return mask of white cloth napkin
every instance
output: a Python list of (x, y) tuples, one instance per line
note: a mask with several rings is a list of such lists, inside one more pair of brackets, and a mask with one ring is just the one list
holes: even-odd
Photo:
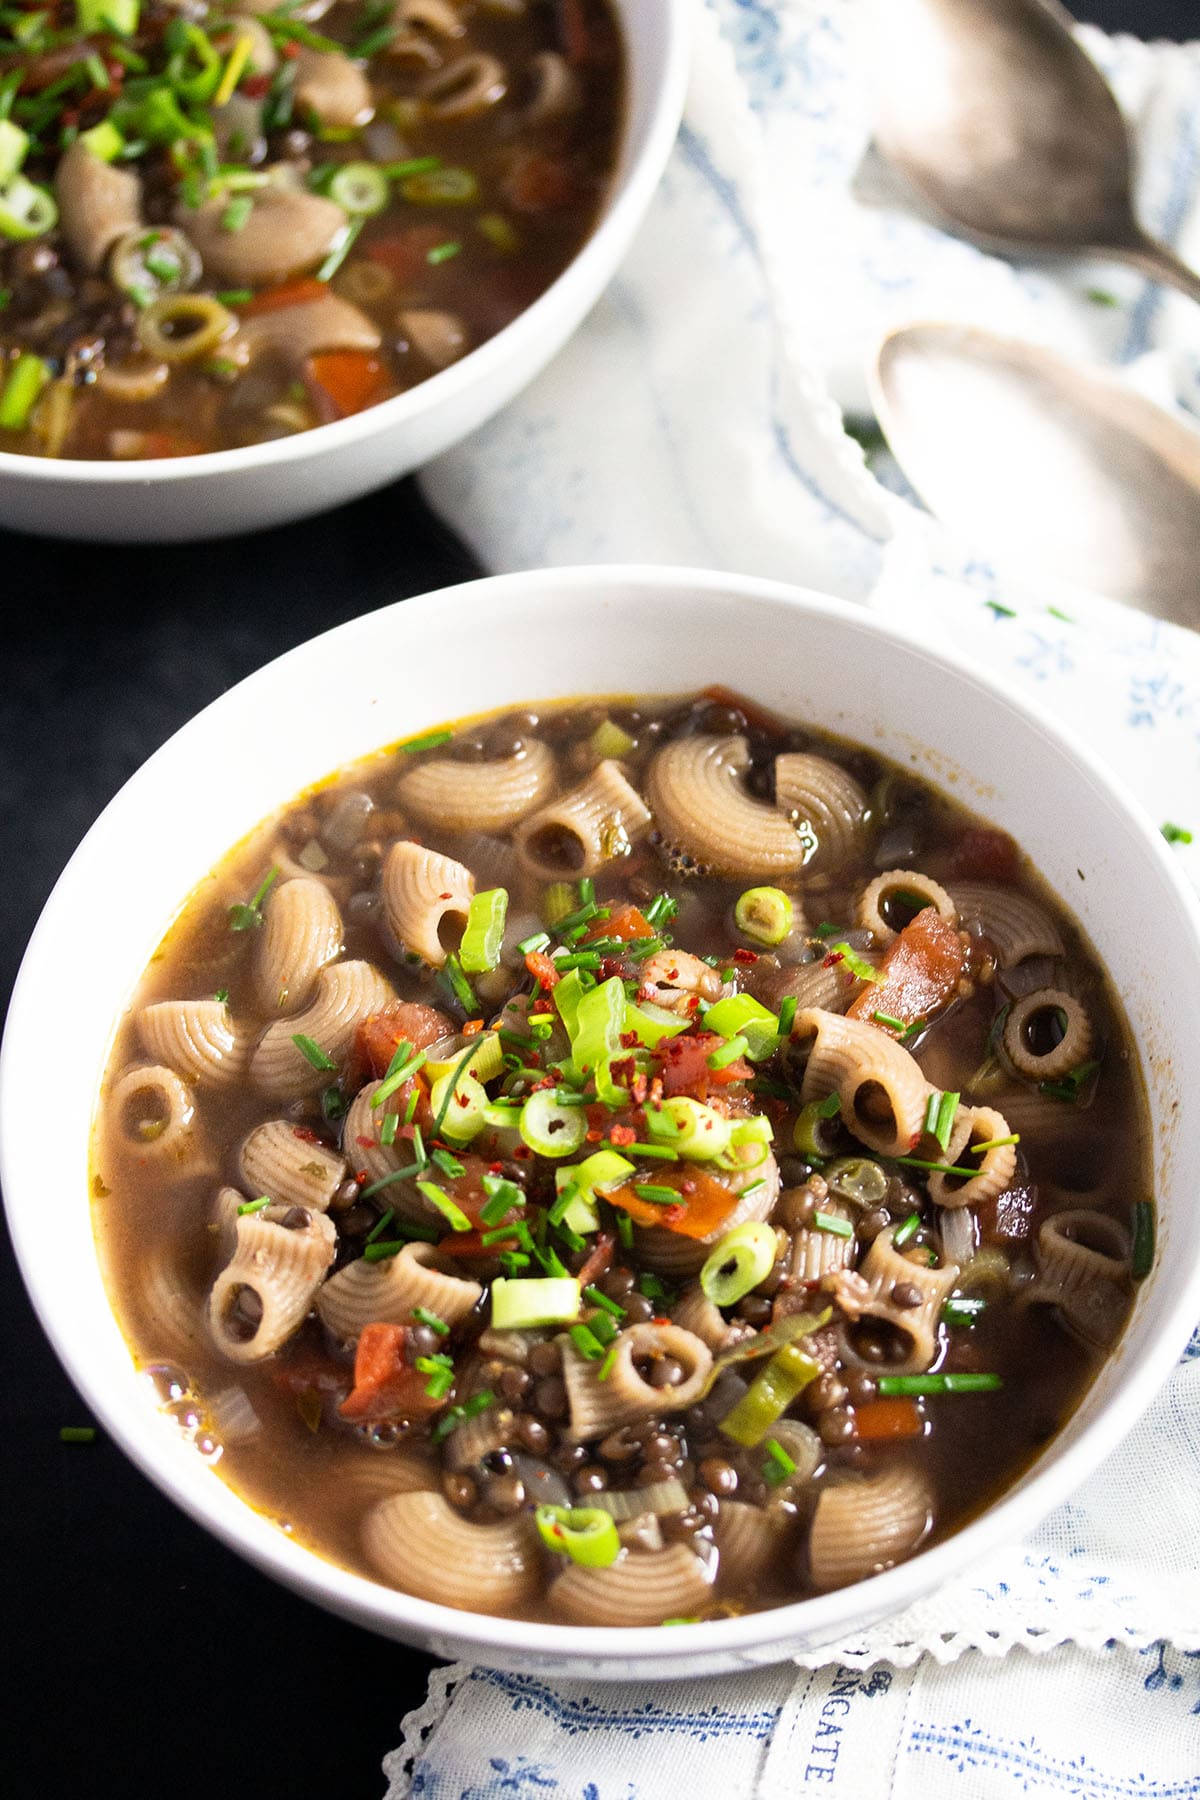
[[(867, 103), (855, 46), (863, 0), (695, 0), (696, 49), (685, 125), (650, 218), (616, 282), (554, 365), (500, 417), (424, 473), (426, 495), (492, 569), (629, 559), (715, 566), (790, 579), (895, 611), (1029, 691), (1115, 761), (1156, 822), (1194, 832), (1175, 852), (1200, 887), (1200, 638), (1085, 593), (1064, 594), (1002, 574), (988, 549), (956, 542), (916, 507), (887, 463), (869, 467), (841, 417), (865, 413), (864, 358), (888, 326), (922, 316), (964, 318), (1118, 365), (1157, 399), (1200, 414), (1200, 319), (1189, 303), (1115, 267), (1016, 268), (979, 253), (882, 200), (871, 176)], [(390, 1800), (490, 1800), (494, 1794), (600, 1800), (827, 1793), (850, 1800), (980, 1800), (1034, 1793), (1097, 1800), (1200, 1797), (1200, 1333), (1169, 1384), (1122, 1450), (1030, 1539), (995, 1554), (902, 1615), (785, 1668), (718, 1681), (593, 1689), (456, 1665), (439, 1673), (387, 1766)], [(1111, 80), (1137, 134), (1140, 212), (1146, 225), (1200, 263), (1200, 46), (1150, 46), (1084, 29), (1080, 34)]]

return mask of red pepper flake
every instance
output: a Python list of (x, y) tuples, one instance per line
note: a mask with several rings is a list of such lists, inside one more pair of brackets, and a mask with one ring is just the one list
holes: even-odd
[(665, 1316), (655, 1316), (650, 1322), (655, 1326), (660, 1327), (664, 1327), (672, 1323), (669, 1317)]
[(645, 1104), (649, 1089), (648, 1078), (644, 1072), (637, 1072), (629, 1086), (629, 1090), (635, 1103), (640, 1106)]
[(614, 1145), (621, 1146), (631, 1144), (637, 1141), (635, 1132), (629, 1125), (613, 1124), (609, 1134), (609, 1141)]
[(607, 979), (624, 974), (624, 965), (620, 958), (610, 955), (601, 957), (599, 972), (602, 979)]
[(638, 1045), (640, 1040), (636, 1031), (630, 1031), (621, 1034), (619, 1042), (623, 1048), (632, 1049)]
[(590, 1128), (585, 1135), (585, 1141), (589, 1143), (600, 1143), (603, 1139), (603, 1134), (601, 1130), (597, 1128)]
[(484, 1028), (484, 1021), (481, 1019), (474, 1019), (465, 1022), (462, 1027), (462, 1034), (469, 1037), (480, 1034)]
[(531, 1158), (533, 1154), (532, 1150), (526, 1144), (521, 1144), (514, 1147), (513, 1154), (516, 1159), (523, 1160), (527, 1160)]
[(687, 1206), (681, 1202), (664, 1207), (662, 1215), (665, 1223), (672, 1225), (679, 1223), (687, 1214)]
[(759, 953), (744, 947), (737, 947), (733, 953), (734, 963), (753, 964), (759, 960)]
[(364, 1185), (370, 1180), (370, 1172), (366, 1169), (360, 1169), (354, 1173), (353, 1178), (357, 1184)]
[(688, 1195), (695, 1193), (697, 1184), (693, 1178), (689, 1177), (684, 1177), (680, 1182), (680, 1190), (683, 1194)]
[(661, 1109), (664, 1097), (664, 1088), (661, 1076), (656, 1075), (652, 1078), (649, 1088), (649, 1104), (656, 1109)]
[(287, 41), (279, 47), (280, 53), (286, 60), (295, 60), (299, 57), (300, 51), (300, 46), (292, 41)]
[(317, 1143), (320, 1141), (317, 1134), (312, 1128), (305, 1126), (298, 1126), (294, 1128), (293, 1135), (299, 1140), (310, 1143)]
[(246, 76), (239, 84), (239, 90), (249, 98), (262, 98), (268, 93), (271, 85), (269, 76), (258, 74)]
[(378, 1147), (378, 1140), (370, 1136), (360, 1135), (356, 1137), (355, 1142), (359, 1147), (372, 1149)]
[(831, 968), (844, 961), (844, 953), (837, 951), (831, 951), (824, 959), (822, 967)]

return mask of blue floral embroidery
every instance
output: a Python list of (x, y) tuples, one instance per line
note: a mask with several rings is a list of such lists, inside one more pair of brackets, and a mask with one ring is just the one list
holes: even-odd
[(589, 1694), (563, 1692), (536, 1677), (474, 1667), (468, 1680), (496, 1688), (510, 1699), (515, 1712), (529, 1707), (552, 1721), (569, 1736), (598, 1729), (625, 1731), (634, 1739), (656, 1733), (682, 1732), (694, 1739), (748, 1737), (760, 1742), (770, 1738), (778, 1718), (777, 1706), (746, 1713), (735, 1706), (710, 1708), (686, 1713), (648, 1700), (634, 1705), (612, 1705)]
[(1198, 1783), (1191, 1778), (1161, 1782), (1141, 1771), (1127, 1777), (1100, 1771), (1083, 1755), (1064, 1758), (1045, 1750), (1034, 1734), (1015, 1739), (993, 1735), (967, 1717), (953, 1727), (914, 1723), (909, 1732), (907, 1748), (946, 1760), (960, 1775), (972, 1770), (1002, 1771), (1010, 1776), (1015, 1790), (1025, 1793), (1049, 1791), (1078, 1800), (1197, 1800)]

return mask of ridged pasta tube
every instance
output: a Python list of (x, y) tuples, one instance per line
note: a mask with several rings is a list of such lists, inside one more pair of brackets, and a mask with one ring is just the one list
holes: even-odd
[(805, 860), (807, 871), (824, 875), (836, 872), (857, 854), (868, 803), (866, 794), (857, 781), (841, 766), (822, 756), (793, 752), (775, 758), (775, 805), (798, 831), (807, 848)]
[(160, 1166), (177, 1164), (180, 1173), (202, 1173), (209, 1163), (208, 1152), (198, 1128), (194, 1096), (174, 1069), (157, 1065), (129, 1068), (111, 1089), (108, 1117), (115, 1121), (120, 1149), (144, 1162)]
[(516, 829), (514, 840), (521, 865), (537, 879), (547, 882), (593, 876), (608, 860), (624, 855), (646, 834), (651, 816), (641, 796), (631, 785), (616, 762), (608, 759), (601, 761), (583, 783), (526, 817)]
[(714, 1534), (719, 1553), (718, 1579), (724, 1594), (743, 1600), (752, 1595), (773, 1570), (777, 1569), (787, 1579), (790, 1541), (796, 1534), (797, 1522), (794, 1514), (778, 1508), (765, 1508), (733, 1500), (722, 1500)]
[(374, 1263), (361, 1259), (350, 1262), (325, 1282), (317, 1298), (317, 1310), (324, 1324), (342, 1341), (354, 1340), (369, 1323), (407, 1324), (416, 1306), (428, 1309), (453, 1327), (473, 1310), (483, 1291), (479, 1283), (442, 1272), (435, 1246), (422, 1242), (409, 1243), (394, 1256)]
[(237, 1226), (240, 1209), (245, 1202), (245, 1195), (239, 1189), (224, 1184), (218, 1190), (212, 1211), (212, 1226), (221, 1256), (226, 1262), (233, 1257), (237, 1240)]
[(626, 1551), (607, 1569), (570, 1564), (550, 1585), (547, 1598), (554, 1611), (572, 1623), (608, 1626), (660, 1625), (665, 1619), (696, 1615), (712, 1604), (713, 1592), (709, 1571), (692, 1550), (679, 1543), (651, 1552)]
[[(398, 944), (435, 969), (443, 966), (448, 952), (461, 938), (476, 885), (472, 874), (461, 863), (409, 840), (400, 840), (390, 848), (382, 871), (381, 896), (387, 923)], [(443, 932), (451, 941), (443, 942)]]
[(647, 1267), (673, 1280), (684, 1280), (698, 1274), (713, 1246), (737, 1226), (766, 1220), (774, 1209), (780, 1193), (780, 1173), (774, 1154), (768, 1153), (763, 1161), (738, 1171), (722, 1172), (719, 1178), (741, 1198), (720, 1226), (701, 1238), (691, 1238), (661, 1226), (634, 1227), (634, 1241), (639, 1261)]
[[(604, 1365), (581, 1356), (568, 1336), (562, 1339), (563, 1377), (570, 1406), (570, 1418), (565, 1434), (569, 1441), (580, 1443), (602, 1438), (618, 1426), (656, 1414), (684, 1409), (696, 1401), (712, 1366), (712, 1354), (700, 1338), (676, 1325), (647, 1323), (626, 1327), (614, 1341)], [(684, 1368), (684, 1381), (674, 1386), (656, 1388), (640, 1374), (636, 1363), (660, 1356), (676, 1358)], [(598, 1373), (603, 1365), (609, 1369), (603, 1381)]]
[(881, 1572), (910, 1555), (927, 1535), (933, 1519), (933, 1498), (924, 1476), (909, 1465), (900, 1464), (866, 1480), (850, 1480), (821, 1488), (809, 1537), (809, 1568), (814, 1585), (823, 1590), (839, 1588)]
[(339, 1495), (351, 1491), (363, 1506), (403, 1493), (440, 1492), (441, 1472), (434, 1458), (425, 1454), (412, 1442), (381, 1450), (364, 1448), (358, 1453), (339, 1458), (336, 1467), (336, 1479)]
[(803, 1078), (802, 1100), (806, 1103), (838, 1094), (842, 1121), (854, 1137), (882, 1155), (909, 1155), (922, 1134), (930, 1087), (919, 1065), (905, 1048), (869, 1022), (845, 1018), (821, 1009), (810, 1008), (796, 1014), (793, 1038), (814, 1040)]
[[(275, 1206), (237, 1218), (236, 1243), (233, 1257), (214, 1283), (209, 1304), (210, 1331), (218, 1348), (231, 1360), (242, 1364), (259, 1361), (273, 1353), (295, 1332), (307, 1313), (336, 1251), (336, 1230), (326, 1214), (283, 1206)], [(247, 1311), (243, 1295), (253, 1295), (261, 1312), (256, 1324)], [(298, 1210), (304, 1215), (303, 1222), (288, 1222)]]
[[(1011, 1135), (1009, 1122), (1002, 1114), (992, 1108), (959, 1106), (951, 1129), (945, 1159), (947, 1165), (979, 1169), (971, 1179), (930, 1171), (927, 1190), (937, 1205), (946, 1208), (985, 1205), (1011, 1186), (1016, 1167), (1016, 1147), (999, 1141)], [(972, 1147), (984, 1144), (993, 1146), (979, 1156)]]
[[(840, 963), (832, 963), (821, 956), (811, 962), (784, 967), (762, 980), (758, 994), (764, 1004), (776, 1011), (786, 997), (796, 998), (798, 1012), (814, 1008), (843, 1015), (868, 984), (866, 979), (856, 975)], [(876, 954), (858, 952), (860, 959), (873, 965), (880, 959)]]
[(514, 1437), (515, 1415), (511, 1408), (492, 1406), (472, 1417), (463, 1420), (447, 1438), (443, 1454), (446, 1466), (457, 1473), (475, 1467), (487, 1456), (511, 1443)]
[(362, 1529), (363, 1548), (374, 1569), (389, 1584), (415, 1596), (461, 1610), (493, 1614), (517, 1613), (537, 1597), (541, 1584), (541, 1562), (532, 1514), (522, 1513), (498, 1523), (474, 1524), (453, 1510), (441, 1494), (428, 1492), (399, 1493), (371, 1507)]
[[(1058, 1081), (1087, 1060), (1094, 1042), (1094, 1032), (1088, 1010), (1076, 996), (1061, 989), (1043, 988), (1030, 993), (1013, 1002), (1003, 1030), (1003, 1049), (1012, 1066), (1019, 1074), (1036, 1081)], [(1055, 1013), (1060, 1023), (1065, 1020), (1060, 1041), (1041, 1053), (1031, 1046), (1030, 1034), (1037, 1018), (1048, 1013)]]
[(530, 739), (519, 755), (493, 761), (465, 762), (443, 757), (421, 761), (402, 777), (397, 790), (398, 805), (421, 824), (454, 833), (473, 831), (501, 834), (508, 831), (550, 795), (557, 779), (554, 755), (540, 739)]
[(902, 895), (922, 902), (918, 910), (932, 905), (943, 920), (952, 925), (957, 923), (957, 910), (948, 891), (931, 878), (917, 871), (900, 869), (884, 872), (875, 878), (860, 894), (856, 910), (856, 923), (860, 928), (871, 931), (879, 945), (888, 945), (899, 933), (888, 921), (884, 909), (889, 897)]
[(1065, 946), (1057, 926), (1048, 912), (1028, 895), (1010, 887), (979, 883), (954, 883), (947, 890), (958, 912), (960, 922), (965, 929), (986, 937), (994, 947), (999, 967), (1005, 971), (1033, 956), (1063, 957)]
[(301, 1137), (294, 1122), (281, 1119), (268, 1121), (254, 1128), (243, 1142), (239, 1155), (239, 1169), (244, 1191), (254, 1196), (268, 1195), (272, 1200), (327, 1211), (335, 1192), (346, 1178), (347, 1168), (343, 1158), (319, 1142), (314, 1142), (311, 1134)]
[(1069, 1324), (1087, 1340), (1101, 1347), (1112, 1342), (1128, 1310), (1130, 1254), (1127, 1235), (1117, 1221), (1106, 1213), (1081, 1208), (1052, 1215), (1039, 1228), (1035, 1242), (1036, 1279), (1020, 1293), (1021, 1305), (1050, 1304), (1058, 1307)]
[(790, 821), (768, 803), (756, 800), (746, 791), (745, 778), (751, 763), (746, 738), (696, 735), (680, 738), (662, 747), (650, 765), (646, 792), (657, 827), (673, 860), (685, 871), (745, 879), (794, 876), (804, 867), (808, 851)]
[(342, 954), (343, 928), (339, 906), (326, 884), (310, 875), (282, 882), (269, 896), (257, 949), (255, 987), (260, 1007), (265, 1014), (294, 1013), (308, 1002), (319, 971)]
[(698, 1282), (693, 1282), (683, 1290), (669, 1310), (672, 1322), (700, 1339), (712, 1352), (717, 1353), (743, 1334), (736, 1325), (727, 1320), (712, 1300), (705, 1295)]
[[(857, 1238), (852, 1234), (847, 1236), (813, 1226), (799, 1228), (792, 1233), (789, 1276), (795, 1282), (815, 1282), (834, 1270), (854, 1267), (858, 1251)], [(820, 1203), (821, 1214), (849, 1222), (853, 1221), (856, 1212), (847, 1204), (831, 1197)]]
[(191, 1082), (216, 1088), (232, 1088), (243, 1078), (249, 1045), (236, 1029), (227, 1004), (214, 998), (158, 1001), (144, 1007), (138, 1015), (138, 1034), (147, 1053)]
[(306, 1010), (290, 1019), (276, 1021), (266, 1028), (251, 1056), (249, 1070), (251, 1083), (271, 1097), (282, 1100), (302, 1098), (330, 1084), (330, 1072), (315, 1067), (294, 1040), (298, 1035), (308, 1038), (335, 1063), (343, 1062), (351, 1050), (357, 1027), (369, 1016), (382, 1010), (395, 996), (390, 984), (370, 963), (355, 960), (336, 963), (322, 970), (317, 978), (314, 997)]
[[(869, 1288), (857, 1310), (861, 1319), (891, 1326), (898, 1349), (903, 1347), (903, 1354), (887, 1360), (886, 1372), (890, 1374), (920, 1374), (929, 1369), (937, 1353), (939, 1320), (942, 1307), (958, 1279), (959, 1267), (949, 1262), (936, 1269), (908, 1259), (893, 1247), (894, 1227), (888, 1227), (874, 1239), (859, 1271)], [(897, 1289), (910, 1289), (919, 1295), (918, 1303), (909, 1307), (898, 1303), (894, 1296)], [(850, 1361), (859, 1361), (854, 1348), (855, 1327), (846, 1327), (843, 1334)]]

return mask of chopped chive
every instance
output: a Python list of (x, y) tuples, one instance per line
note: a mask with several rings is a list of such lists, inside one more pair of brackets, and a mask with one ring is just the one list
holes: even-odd
[(230, 996), (228, 988), (219, 988), (214, 995), (214, 999), (219, 1003), (225, 1005), (229, 1005)]
[(614, 1341), (607, 1351), (597, 1373), (597, 1381), (603, 1381), (608, 1379), (614, 1366), (619, 1347), (618, 1343)]
[(957, 1093), (942, 1093), (935, 1091), (929, 1096), (923, 1128), (925, 1134), (933, 1136), (944, 1153), (947, 1149), (954, 1119), (961, 1096)]
[(363, 1251), (362, 1260), (372, 1263), (390, 1259), (403, 1250), (408, 1239), (398, 1239), (396, 1240), (378, 1241), (366, 1244)]
[(250, 304), (254, 297), (253, 290), (247, 288), (219, 291), (216, 296), (219, 303), (228, 307)]
[[(442, 165), (442, 159), (431, 155), (381, 165), (381, 172), (390, 180), (401, 180), (411, 176), (430, 172), (440, 169)], [(360, 49), (356, 54), (363, 54)]]
[(461, 241), (447, 241), (432, 248), (427, 252), (426, 261), (432, 265), (438, 265), (453, 258), (461, 252), (462, 246)]
[(388, 1113), (383, 1120), (378, 1138), (382, 1147), (393, 1148), (395, 1141), (399, 1124), (398, 1114)]
[(678, 1152), (669, 1146), (639, 1142), (615, 1146), (626, 1156), (672, 1161), (680, 1160)]
[(65, 1426), (60, 1428), (59, 1437), (61, 1442), (65, 1444), (89, 1444), (95, 1441), (97, 1436), (96, 1428), (92, 1426)]
[(461, 1404), (450, 1408), (434, 1426), (430, 1435), (433, 1443), (439, 1443), (464, 1421), (476, 1416), (495, 1403), (495, 1394), (490, 1390), (483, 1390)]
[(841, 1105), (840, 1095), (834, 1091), (817, 1105), (817, 1111), (819, 1116), (824, 1119), (831, 1119), (839, 1113)]
[(1161, 826), (1161, 834), (1168, 843), (1190, 845), (1193, 841), (1194, 835), (1191, 830), (1168, 821)]
[(445, 1149), (434, 1148), (431, 1153), (431, 1160), (445, 1176), (451, 1179), (457, 1179), (465, 1173), (465, 1165)]
[(914, 1212), (909, 1214), (895, 1232), (892, 1240), (893, 1248), (900, 1249), (909, 1243), (915, 1236), (921, 1225), (921, 1218), (919, 1213)]
[(253, 207), (253, 197), (248, 194), (238, 194), (229, 200), (220, 217), (220, 228), (226, 232), (235, 233), (243, 230), (249, 221)]
[(814, 1213), (813, 1220), (814, 1227), (830, 1234), (848, 1238), (854, 1236), (854, 1227), (851, 1221), (835, 1215), (827, 1214), (819, 1211)]
[(1155, 1246), (1155, 1224), (1154, 1209), (1151, 1201), (1138, 1201), (1134, 1210), (1134, 1238), (1131, 1268), (1132, 1278), (1140, 1281), (1149, 1274), (1154, 1262)]
[(714, 1070), (718, 1070), (728, 1066), (744, 1054), (750, 1046), (745, 1036), (738, 1034), (707, 1056), (706, 1061), (708, 1067)]
[(1018, 616), (1015, 610), (995, 600), (990, 600), (983, 603), (987, 610), (991, 611), (996, 619), (1006, 618), (1014, 618)]
[(1007, 1136), (992, 1139), (978, 1143), (974, 1143), (969, 1146), (970, 1154), (981, 1155), (993, 1149), (1016, 1144), (1020, 1142), (1020, 1133), (1014, 1133)]
[(904, 1021), (892, 1015), (876, 1010), (871, 1015), (873, 1021), (878, 1023), (889, 1029), (902, 1033), (907, 1032), (910, 1028)]
[(500, 1177), (486, 1175), (483, 1179), (484, 1191), (490, 1196), (480, 1212), (480, 1223), (488, 1227), (498, 1225), (512, 1207), (524, 1207), (526, 1198), (522, 1189), (515, 1183)]
[(426, 1326), (433, 1330), (440, 1336), (450, 1335), (451, 1326), (435, 1313), (421, 1306), (412, 1308), (412, 1316), (417, 1322)]
[(943, 1306), (941, 1316), (945, 1323), (954, 1326), (973, 1324), (986, 1307), (986, 1300), (980, 1297), (956, 1295), (950, 1297)]
[(446, 1219), (455, 1233), (473, 1230), (472, 1222), (452, 1198), (439, 1185), (427, 1180), (417, 1180), (416, 1185), (419, 1191)]
[(878, 1378), (878, 1391), (881, 1396), (894, 1396), (907, 1395), (916, 1397), (942, 1393), (987, 1392), (999, 1389), (1003, 1384), (999, 1374), (963, 1372), (914, 1375), (883, 1376)]
[(410, 1179), (420, 1174), (427, 1165), (427, 1159), (423, 1159), (407, 1165), (380, 1178), (362, 1190), (360, 1198), (369, 1198), (379, 1191), (402, 1180)]
[(973, 1179), (980, 1173), (978, 1168), (969, 1168), (924, 1160), (908, 1156), (893, 1158), (899, 1164), (962, 1178)]
[(242, 931), (260, 926), (263, 921), (263, 905), (270, 889), (279, 876), (279, 869), (273, 866), (264, 878), (251, 900), (247, 903), (236, 903), (229, 907), (229, 928), (234, 931)]
[(601, 1360), (605, 1353), (605, 1347), (586, 1324), (575, 1324), (569, 1328), (569, 1334), (578, 1352), (588, 1360)]
[(268, 1196), (260, 1196), (254, 1200), (240, 1204), (237, 1209), (238, 1216), (242, 1216), (255, 1214), (265, 1209), (272, 1203)]
[(450, 728), (438, 728), (399, 744), (399, 750), (406, 754), (415, 754), (443, 745), (451, 740), (453, 733)]
[(592, 1303), (608, 1312), (617, 1319), (623, 1319), (626, 1315), (626, 1309), (594, 1286), (589, 1286), (583, 1290), (583, 1297)]
[(671, 1186), (640, 1183), (633, 1183), (633, 1191), (637, 1197), (657, 1205), (673, 1205), (682, 1203), (682, 1196), (679, 1190)]
[(511, 1278), (518, 1275), (530, 1266), (531, 1256), (522, 1252), (507, 1251), (499, 1253), (498, 1259), (506, 1275)]
[(324, 1073), (336, 1070), (337, 1064), (312, 1038), (302, 1033), (292, 1034), (292, 1042), (314, 1069)]
[(545, 950), (551, 945), (551, 939), (548, 933), (540, 931), (519, 942), (516, 948), (518, 953), (523, 956)]
[[(427, 1373), (430, 1377), (425, 1386), (425, 1393), (430, 1397), (437, 1400), (444, 1399), (454, 1386), (455, 1374), (453, 1367), (446, 1367), (436, 1362), (431, 1358), (418, 1358), (415, 1366), (420, 1373)], [(421, 1366), (428, 1363), (428, 1369)]]
[(616, 1220), (619, 1240), (622, 1248), (629, 1249), (633, 1248), (633, 1221), (629, 1214), (622, 1211), (617, 1213)]
[(568, 1270), (551, 1246), (539, 1247), (535, 1245), (533, 1249), (533, 1253), (541, 1264), (546, 1274), (558, 1278), (564, 1278), (568, 1276)]
[(534, 1247), (529, 1227), (524, 1218), (497, 1226), (482, 1233), (481, 1240), (483, 1247), (490, 1248), (498, 1243), (515, 1244), (528, 1253), (532, 1253)]
[(479, 1012), (478, 1003), (473, 989), (464, 972), (458, 954), (451, 952), (446, 955), (441, 974), (453, 995), (469, 1016)]
[(778, 1014), (779, 1024), (778, 1034), (781, 1040), (790, 1037), (797, 1009), (798, 1002), (794, 995), (788, 995), (781, 1001)]
[(775, 1438), (769, 1438), (765, 1444), (768, 1460), (763, 1466), (761, 1473), (770, 1485), (779, 1485), (796, 1471), (796, 1462)]
[(379, 1239), (395, 1217), (394, 1207), (389, 1209), (382, 1215), (368, 1234), (366, 1240), (369, 1245)]

